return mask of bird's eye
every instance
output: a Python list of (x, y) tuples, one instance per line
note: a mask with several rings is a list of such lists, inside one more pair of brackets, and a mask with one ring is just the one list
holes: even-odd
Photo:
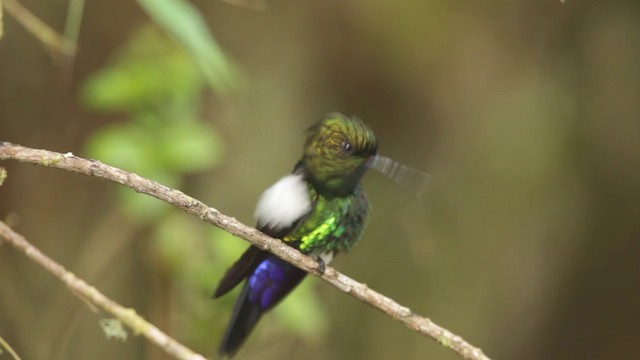
[(350, 154), (353, 152), (353, 146), (347, 141), (343, 141), (342, 144), (342, 148), (345, 153)]

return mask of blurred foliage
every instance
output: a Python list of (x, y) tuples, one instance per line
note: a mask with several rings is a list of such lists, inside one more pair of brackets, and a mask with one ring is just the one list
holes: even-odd
[(208, 81), (211, 86), (219, 92), (224, 92), (238, 85), (238, 73), (228, 61), (208, 30), (201, 13), (185, 0), (138, 0), (138, 2), (163, 29), (174, 36), (177, 40), (188, 52)]
[[(205, 85), (195, 64), (182, 48), (151, 24), (138, 30), (129, 43), (109, 66), (88, 79), (83, 93), (86, 105), (96, 110), (125, 112), (130, 115), (128, 121), (107, 126), (93, 134), (87, 141), (87, 152), (89, 156), (153, 179), (171, 187), (180, 187), (184, 173), (200, 171), (219, 165), (223, 155), (222, 141), (216, 131), (199, 120), (201, 93)], [(125, 189), (121, 189), (123, 204), (132, 217), (145, 221), (151, 221), (168, 207), (149, 197), (140, 196)]]

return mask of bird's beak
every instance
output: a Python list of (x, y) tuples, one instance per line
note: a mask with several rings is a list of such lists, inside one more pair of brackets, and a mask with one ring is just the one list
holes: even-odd
[(418, 197), (422, 195), (431, 176), (431, 175), (425, 173), (404, 165), (392, 159), (382, 155), (375, 155), (368, 160), (366, 166), (383, 174), (402, 187), (415, 193)]

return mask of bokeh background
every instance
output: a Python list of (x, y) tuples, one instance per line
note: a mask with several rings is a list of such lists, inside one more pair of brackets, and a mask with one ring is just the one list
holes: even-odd
[[(382, 153), (434, 175), (424, 197), (416, 198), (379, 174), (369, 173), (364, 182), (374, 207), (364, 239), (351, 253), (334, 261), (334, 267), (463, 336), (495, 359), (638, 359), (640, 330), (640, 2), (583, 0), (553, 1), (339, 0), (246, 2), (250, 7), (216, 1), (102, 1), (85, 3), (75, 57), (47, 48), (5, 11), (4, 36), (0, 41), (0, 140), (99, 159), (175, 187), (251, 225), (254, 204), (261, 191), (290, 170), (300, 154), (306, 128), (332, 110), (362, 117), (377, 133)], [(213, 301), (209, 298), (223, 272), (247, 244), (162, 203), (99, 179), (5, 160), (8, 178), (0, 188), (0, 216), (45, 252), (119, 302), (130, 307), (191, 348), (213, 358), (235, 296)], [(456, 355), (315, 278), (263, 319), (237, 359), (458, 359)], [(94, 313), (55, 279), (6, 244), (0, 247), (0, 334), (25, 359), (167, 359), (164, 354), (139, 337), (106, 340), (98, 322), (109, 315)], [(68, 0), (25, 0), (21, 3), (58, 32), (67, 27)]]

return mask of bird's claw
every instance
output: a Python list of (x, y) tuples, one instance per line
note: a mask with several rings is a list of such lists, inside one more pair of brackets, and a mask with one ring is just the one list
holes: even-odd
[(326, 269), (326, 265), (324, 260), (320, 257), (319, 256), (316, 260), (318, 263), (318, 265), (316, 269), (318, 272), (321, 277), (324, 273)]

